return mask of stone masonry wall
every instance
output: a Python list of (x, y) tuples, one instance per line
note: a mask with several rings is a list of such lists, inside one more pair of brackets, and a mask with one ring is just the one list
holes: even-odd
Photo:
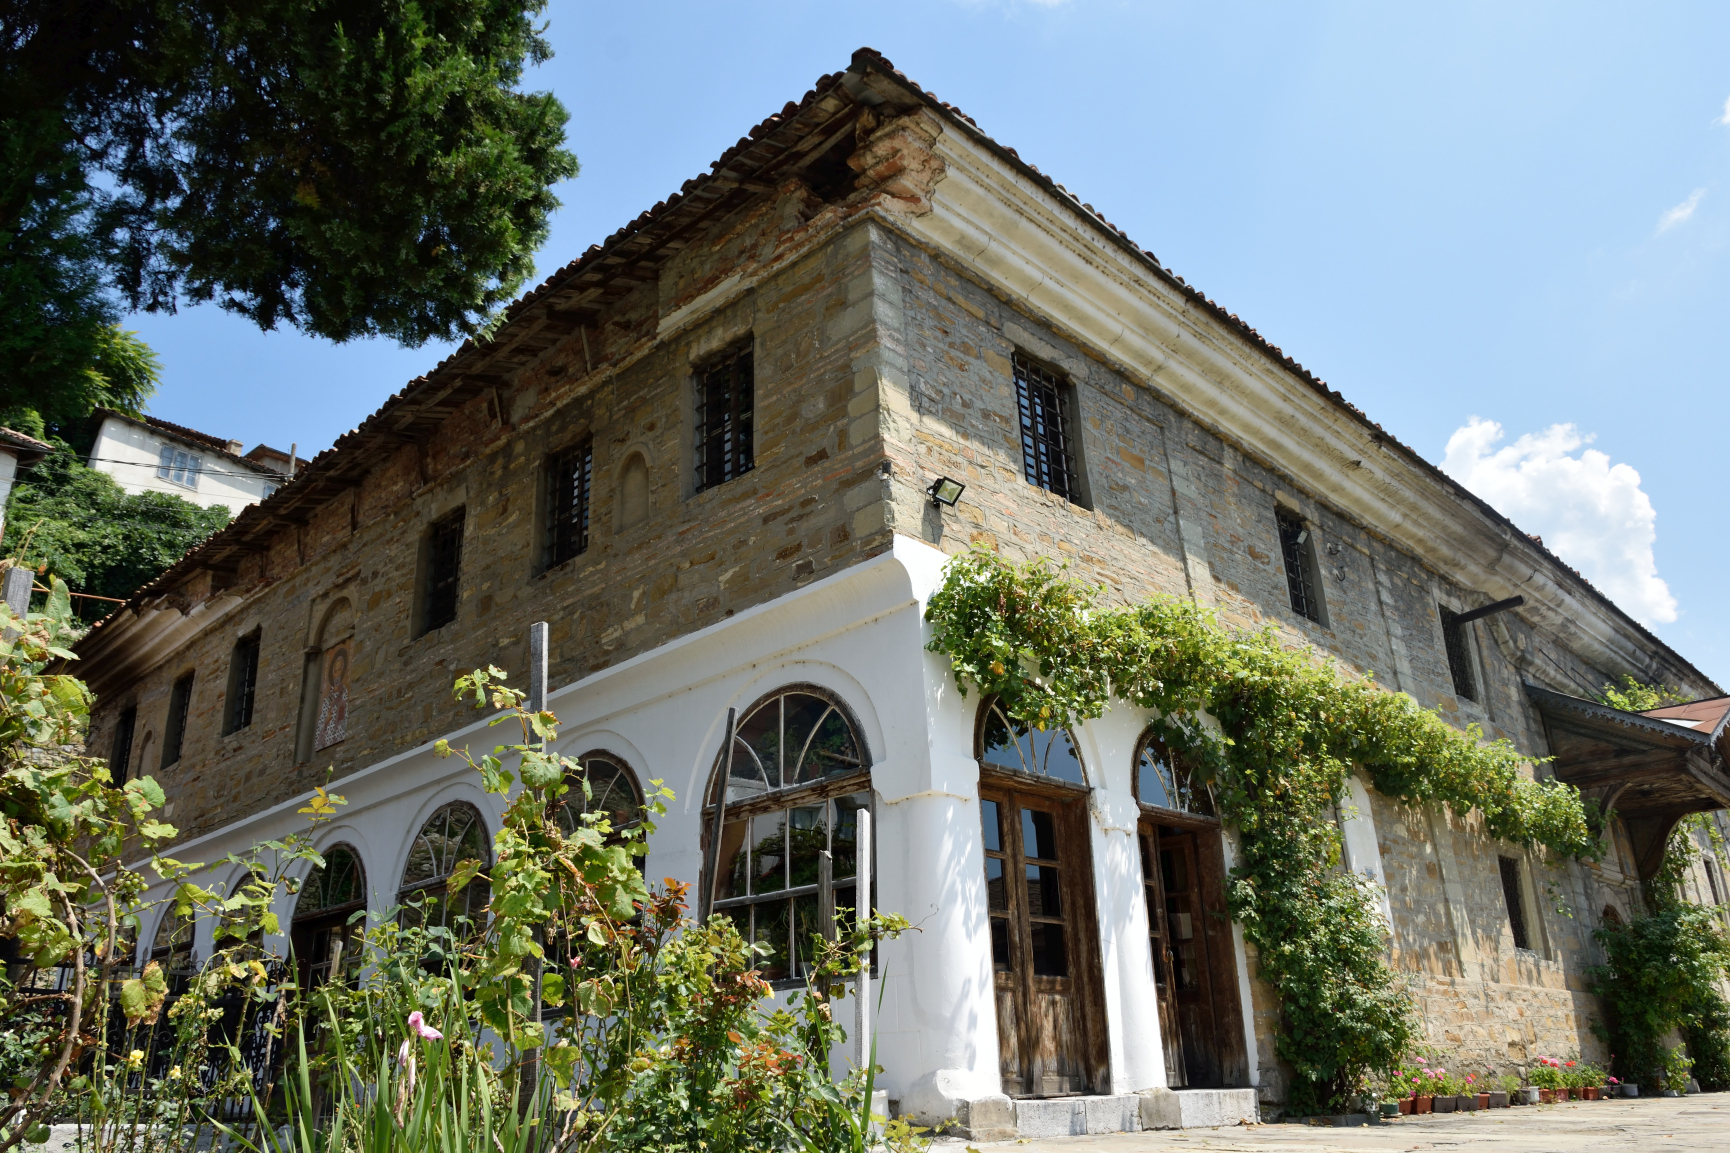
[[(1055, 556), (1120, 602), (1165, 593), (1214, 603), (1231, 626), (1275, 625), (1284, 635), (1406, 692), (1462, 724), (1474, 722), (1539, 757), (1547, 752), (1542, 728), (1521, 687), (1523, 668), (1546, 661), (1549, 677), (1589, 693), (1617, 671), (1587, 667), (1556, 637), (1537, 635), (1512, 613), (1469, 626), (1480, 703), (1454, 696), (1437, 604), (1462, 609), (1468, 592), (1449, 582), (1445, 557), (1414, 558), (1296, 488), (1274, 462), (1259, 460), (1165, 401), (1156, 381), (1132, 380), (972, 280), (963, 269), (885, 228), (873, 256), (880, 282), (884, 372), (897, 385), (885, 399), (884, 431), (895, 472), (893, 527), (955, 553), (981, 542), (1014, 557)], [(1597, 1009), (1584, 990), (1583, 968), (1599, 959), (1589, 934), (1598, 917), (1584, 890), (1587, 883), (1625, 892), (1627, 879), (1598, 870), (1549, 870), (1442, 813), (1417, 812), (1374, 796), (1373, 808), (1395, 921), (1393, 964), (1411, 983), (1428, 1045), (1467, 1066), (1508, 1072), (1544, 1052), (1604, 1057), (1587, 1027)], [(1075, 387), (1084, 504), (1072, 504), (1024, 481), (1011, 358), (1018, 351), (1061, 372)], [(1274, 517), (1279, 504), (1300, 513), (1316, 534), (1327, 622), (1319, 625), (1292, 612)], [(1497, 855), (1519, 856), (1526, 868), (1528, 920), (1537, 918), (1530, 950), (1514, 950)], [(1275, 999), (1258, 980), (1252, 996), (1266, 1099), (1279, 1100), (1284, 1077), (1272, 1060)], [(921, 492), (939, 474), (959, 478), (969, 486), (957, 508), (939, 514)]]

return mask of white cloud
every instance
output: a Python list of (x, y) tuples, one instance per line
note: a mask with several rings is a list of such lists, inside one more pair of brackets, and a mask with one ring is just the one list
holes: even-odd
[(1595, 586), (1641, 623), (1670, 622), (1677, 619), (1677, 602), (1657, 572), (1653, 550), (1656, 514), (1637, 471), (1628, 464), (1613, 464), (1603, 451), (1576, 452), (1594, 438), (1580, 434), (1573, 424), (1555, 424), (1540, 433), (1523, 435), (1505, 447), (1494, 447), (1505, 435), (1499, 423), (1474, 417), (1450, 436), (1441, 469), (1526, 530), (1540, 535), (1549, 549), (1585, 575)]
[(1701, 187), (1692, 192), (1686, 200), (1664, 212), (1659, 219), (1657, 231), (1662, 233), (1679, 224), (1684, 223), (1692, 217), (1706, 190)]
[(1724, 110), (1718, 122), (1720, 125), (1730, 125), (1730, 98), (1727, 98)]

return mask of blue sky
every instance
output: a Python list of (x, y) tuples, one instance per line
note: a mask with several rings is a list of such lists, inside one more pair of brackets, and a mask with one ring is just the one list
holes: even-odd
[[(1447, 5), (1033, 2), (595, 4), (554, 2), (548, 12), (556, 57), (530, 79), (566, 102), (582, 174), (567, 185), (539, 271), (551, 272), (695, 175), (748, 128), (868, 45), (1098, 208), (1162, 261), (1259, 329), (1389, 429), (1547, 541), (1699, 667), (1730, 686), (1730, 617), (1722, 577), (1730, 550), (1717, 526), (1730, 395), (1722, 336), (1730, 274), (1730, 5), (1455, 4)], [(365, 341), (340, 347), (287, 332), (264, 334), (209, 307), (129, 320), (164, 357), (165, 381), (152, 413), (231, 439), (320, 450), (449, 350)]]

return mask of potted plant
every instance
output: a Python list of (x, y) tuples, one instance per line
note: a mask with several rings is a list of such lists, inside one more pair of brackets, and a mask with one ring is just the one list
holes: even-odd
[(1460, 1082), (1458, 1078), (1450, 1074), (1444, 1069), (1434, 1069), (1433, 1110), (1437, 1113), (1447, 1113), (1455, 1111), (1457, 1104), (1457, 1098)]
[(1489, 1108), (1505, 1108), (1514, 1102), (1521, 1086), (1518, 1076), (1510, 1075), (1504, 1075), (1495, 1082), (1496, 1087), (1489, 1090)]
[(1597, 1100), (1602, 1096), (1602, 1090), (1607, 1081), (1607, 1073), (1594, 1063), (1587, 1062), (1581, 1064), (1575, 1074), (1579, 1080), (1582, 1099), (1590, 1101)]
[(1475, 1111), (1478, 1107), (1476, 1079), (1474, 1074), (1467, 1074), (1462, 1078), (1457, 1079), (1455, 1084), (1456, 1092), (1456, 1111)]
[(1560, 1060), (1540, 1055), (1537, 1059), (1538, 1063), (1529, 1070), (1528, 1077), (1530, 1084), (1538, 1090), (1539, 1102), (1544, 1103), (1553, 1103), (1559, 1099), (1566, 1100), (1565, 1096), (1558, 1098), (1558, 1092), (1565, 1092), (1565, 1074)]

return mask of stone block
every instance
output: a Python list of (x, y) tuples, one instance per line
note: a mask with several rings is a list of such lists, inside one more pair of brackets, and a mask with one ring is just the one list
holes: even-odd
[(1189, 1089), (1183, 1090), (1155, 1089), (1140, 1094), (1140, 1121), (1142, 1129), (1164, 1129), (1218, 1127), (1258, 1121), (1259, 1114), (1255, 1089)]

